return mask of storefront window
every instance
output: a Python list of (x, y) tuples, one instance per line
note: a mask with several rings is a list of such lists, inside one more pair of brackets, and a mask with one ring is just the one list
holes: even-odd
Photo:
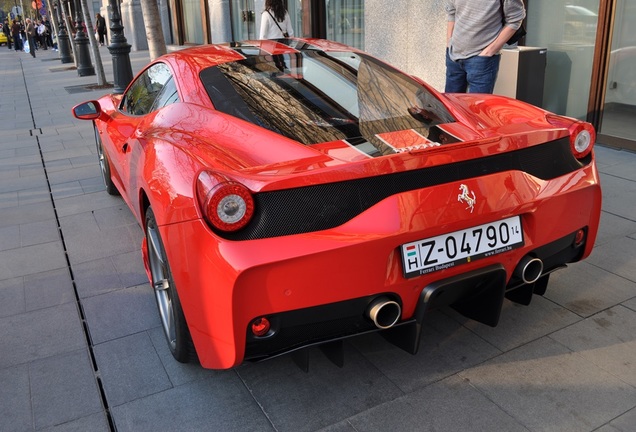
[(200, 0), (183, 0), (182, 4), (183, 8), (184, 34), (186, 43), (203, 44), (204, 40), (202, 22), (201, 5)]
[(616, 11), (610, 55), (603, 114), (600, 133), (619, 138), (636, 141), (636, 131), (633, 120), (636, 116), (636, 5), (633, 1), (619, 0), (616, 5)]
[(258, 34), (256, 26), (257, 18), (260, 24), (261, 13), (264, 9), (264, 1), (258, 1), (256, 5), (254, 0), (231, 0), (231, 9), (233, 40), (235, 41), (252, 40), (257, 38)]
[(327, 12), (327, 39), (343, 43), (360, 49), (364, 49), (364, 0), (326, 0)]
[(586, 119), (591, 82), (598, 18), (599, 0), (532, 0), (528, 2), (528, 34), (526, 38), (526, 46), (547, 48), (547, 65), (545, 73), (543, 108), (553, 112), (581, 119)]

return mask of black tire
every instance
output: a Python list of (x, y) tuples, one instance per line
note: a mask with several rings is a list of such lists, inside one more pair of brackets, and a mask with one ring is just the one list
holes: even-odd
[(148, 250), (148, 264), (151, 272), (153, 288), (165, 337), (172, 355), (177, 361), (185, 363), (198, 361), (196, 353), (180, 302), (157, 224), (152, 208), (149, 207), (146, 212), (145, 225), (146, 242)]
[(106, 153), (104, 152), (102, 142), (98, 130), (96, 126), (94, 126), (94, 130), (96, 142), (97, 152), (102, 178), (106, 188), (107, 193), (111, 195), (116, 196), (121, 195), (114, 183), (112, 182), (110, 164)]

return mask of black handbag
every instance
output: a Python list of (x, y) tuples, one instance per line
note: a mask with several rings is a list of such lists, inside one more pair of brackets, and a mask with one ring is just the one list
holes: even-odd
[[(520, 26), (516, 31), (510, 38), (506, 43), (507, 45), (511, 45), (516, 43), (523, 37), (527, 34), (523, 21)], [(504, 7), (503, 0), (500, 0), (502, 17), (502, 24), (505, 25), (505, 20)]]

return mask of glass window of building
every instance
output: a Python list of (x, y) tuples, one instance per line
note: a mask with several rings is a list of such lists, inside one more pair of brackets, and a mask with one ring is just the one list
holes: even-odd
[(590, 90), (594, 57), (596, 31), (598, 23), (599, 0), (532, 0), (527, 2), (527, 14), (528, 34), (526, 38), (526, 46), (547, 48), (547, 62), (543, 100), (543, 109), (581, 119), (586, 119)]
[(613, 137), (619, 141), (624, 140), (636, 141), (636, 129), (633, 120), (636, 116), (636, 3), (632, 0), (618, 0), (616, 4), (614, 26), (612, 32), (612, 41), (609, 54), (608, 73), (606, 82), (603, 114), (601, 124), (600, 133)]
[(364, 0), (326, 0), (326, 24), (327, 28), (326, 37), (331, 40), (343, 43), (360, 49), (364, 49), (364, 37), (365, 33), (364, 18)]

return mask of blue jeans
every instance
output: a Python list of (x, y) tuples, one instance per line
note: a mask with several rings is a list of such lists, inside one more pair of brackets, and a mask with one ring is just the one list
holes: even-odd
[(475, 56), (465, 59), (454, 61), (450, 59), (449, 53), (447, 47), (446, 54), (446, 79), (445, 92), (452, 93), (466, 93), (467, 91), (471, 93), (493, 93), (500, 62), (500, 55), (495, 55), (491, 57)]

